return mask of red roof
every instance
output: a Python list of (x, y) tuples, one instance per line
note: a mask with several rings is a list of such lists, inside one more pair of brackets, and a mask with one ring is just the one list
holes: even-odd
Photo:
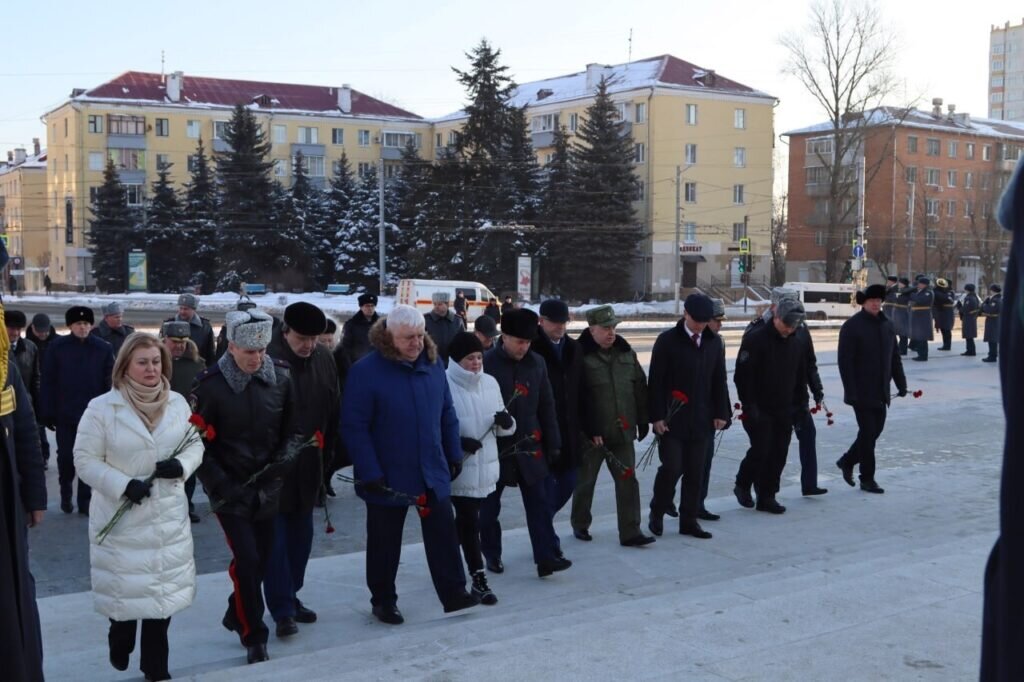
[(659, 82), (689, 86), (702, 86), (710, 89), (756, 93), (755, 89), (724, 77), (714, 72), (713, 80), (706, 76), (710, 71), (678, 58), (671, 55), (662, 55), (651, 59), (664, 59), (664, 64), (659, 78)]
[[(185, 74), (180, 104), (192, 103), (227, 106), (252, 103), (257, 97), (266, 96), (275, 101), (273, 108), (280, 109), (319, 112), (338, 111), (337, 87), (263, 82), (190, 76)], [(155, 73), (128, 71), (107, 82), (84, 93), (82, 97), (140, 100), (149, 100), (160, 103), (168, 103), (163, 76)], [(356, 116), (422, 118), (415, 114), (352, 90), (352, 114)]]

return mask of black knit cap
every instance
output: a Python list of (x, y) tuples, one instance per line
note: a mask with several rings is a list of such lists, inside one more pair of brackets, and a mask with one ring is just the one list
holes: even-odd
[(532, 340), (537, 336), (538, 315), (532, 311), (526, 308), (521, 308), (510, 311), (502, 316), (501, 323), (501, 332), (521, 339)]
[(468, 355), (477, 352), (483, 353), (483, 347), (482, 343), (474, 333), (462, 331), (456, 334), (453, 338), (448, 347), (449, 356), (452, 361), (459, 362)]
[(72, 306), (66, 311), (65, 316), (66, 325), (70, 327), (73, 323), (85, 321), (91, 324), (95, 324), (93, 309), (83, 306)]
[(6, 327), (13, 328), (22, 329), (27, 326), (27, 319), (24, 312), (16, 310), (6, 310), (4, 315)]
[(316, 336), (323, 333), (327, 326), (327, 319), (323, 311), (316, 306), (306, 302), (297, 302), (286, 307), (284, 313), (284, 323), (292, 330), (301, 335), (308, 336)]

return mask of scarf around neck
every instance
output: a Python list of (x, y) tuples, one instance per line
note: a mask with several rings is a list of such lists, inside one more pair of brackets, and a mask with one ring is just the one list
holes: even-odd
[(123, 379), (119, 391), (147, 428), (150, 433), (155, 430), (166, 409), (168, 401), (170, 388), (169, 382), (166, 376), (161, 375), (161, 382), (157, 386), (147, 387), (135, 381), (126, 375)]

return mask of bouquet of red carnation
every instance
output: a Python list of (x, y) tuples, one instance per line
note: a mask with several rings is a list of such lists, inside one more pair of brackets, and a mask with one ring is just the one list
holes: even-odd
[(618, 476), (625, 481), (636, 476), (634, 467), (628, 466), (617, 457), (611, 450), (604, 446), (593, 446), (599, 448), (607, 461), (621, 472)]
[(822, 401), (821, 403), (816, 405), (810, 409), (810, 413), (814, 415), (821, 411), (826, 412), (827, 426), (833, 426), (835, 422), (833, 418), (835, 414), (827, 408), (827, 404)]
[[(431, 510), (427, 502), (427, 497), (425, 492), (415, 496), (395, 490), (381, 484), (378, 489), (384, 493), (400, 501), (405, 501), (407, 505), (416, 507), (418, 515), (422, 518), (426, 517), (430, 514)], [(339, 480), (353, 484), (366, 487), (366, 483), (355, 478), (339, 473), (334, 477)]]
[[(674, 389), (670, 392), (671, 400), (664, 420), (667, 424), (682, 407), (688, 404), (688, 397), (682, 390)], [(638, 463), (644, 470), (649, 466), (653, 459), (654, 452), (660, 441), (660, 436), (656, 432), (654, 439), (645, 451), (639, 458)]]
[[(542, 433), (539, 429), (535, 429), (528, 434), (500, 452), (499, 453), (499, 459), (515, 456), (518, 452), (527, 452), (529, 455), (529, 451), (521, 450), (519, 447), (525, 444), (540, 443), (542, 440)], [(533, 456), (538, 459), (544, 455), (539, 448), (532, 452)]]
[[(210, 441), (216, 437), (216, 432), (213, 426), (206, 423), (201, 414), (193, 413), (188, 420), (190, 425), (167, 459), (176, 458), (190, 446), (203, 439)], [(97, 534), (97, 544), (101, 544), (124, 515), (135, 504), (130, 500), (126, 499), (108, 522)], [(145, 479), (146, 484), (151, 484), (155, 479), (155, 472)]]

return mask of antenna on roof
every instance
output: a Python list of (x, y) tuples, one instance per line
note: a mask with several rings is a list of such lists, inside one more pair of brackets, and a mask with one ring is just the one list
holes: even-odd
[(628, 45), (628, 50), (627, 61), (625, 69), (628, 71), (629, 64), (631, 61), (632, 50), (633, 36), (633, 30), (631, 27), (629, 30)]
[(165, 77), (164, 79), (165, 63), (165, 53), (163, 49), (161, 51), (161, 83), (164, 83)]

